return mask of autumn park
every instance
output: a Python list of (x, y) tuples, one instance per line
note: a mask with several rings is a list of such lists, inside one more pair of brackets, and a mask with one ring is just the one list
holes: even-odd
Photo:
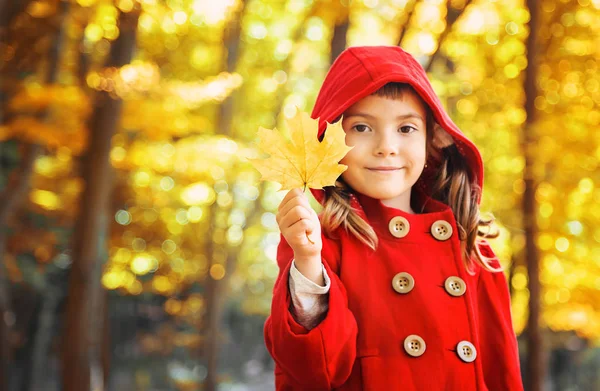
[(285, 193), (276, 182), (263, 179), (252, 159), (260, 158), (259, 129), (284, 129), (299, 111), (310, 112), (328, 69), (345, 48), (364, 45), (398, 45), (419, 60), (452, 120), (479, 147), (486, 168), (481, 213), (495, 216), (500, 236), (489, 240), (502, 265), (510, 293), (513, 326), (517, 336), (523, 384), (527, 391), (600, 391), (600, 8), (596, 0), (0, 0), (0, 391), (195, 390), (274, 390), (274, 361), (265, 347), (263, 332), (279, 270), (276, 257), (280, 235), (275, 216)]

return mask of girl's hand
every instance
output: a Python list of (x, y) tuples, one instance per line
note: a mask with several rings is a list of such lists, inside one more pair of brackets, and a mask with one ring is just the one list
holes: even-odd
[(321, 237), (321, 226), (317, 214), (310, 205), (307, 197), (301, 189), (296, 188), (289, 191), (279, 206), (276, 218), (280, 230), (285, 239), (294, 252), (296, 263), (304, 263), (310, 260), (316, 260), (321, 261), (322, 240)]

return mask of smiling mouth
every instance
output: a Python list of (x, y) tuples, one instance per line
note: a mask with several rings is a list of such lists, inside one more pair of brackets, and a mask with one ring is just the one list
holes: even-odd
[(398, 171), (402, 168), (366, 168), (370, 171), (377, 172), (393, 172)]

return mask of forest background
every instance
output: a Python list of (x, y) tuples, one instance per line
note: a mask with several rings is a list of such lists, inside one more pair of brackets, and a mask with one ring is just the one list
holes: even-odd
[(279, 236), (274, 214), (284, 194), (272, 183), (262, 181), (244, 157), (256, 155), (257, 127), (283, 127), (298, 109), (310, 111), (327, 69), (345, 47), (361, 45), (398, 45), (414, 55), (425, 68), (451, 117), (481, 149), (486, 169), (482, 212), (495, 215), (502, 235), (491, 243), (503, 263), (511, 293), (514, 325), (519, 337), (524, 381), (528, 390), (600, 390), (600, 135), (597, 131), (600, 120), (600, 0), (591, 0), (163, 0), (0, 0), (0, 390), (272, 390), (273, 364), (263, 345), (262, 326), (270, 310), (271, 292), (278, 269), (274, 259)]

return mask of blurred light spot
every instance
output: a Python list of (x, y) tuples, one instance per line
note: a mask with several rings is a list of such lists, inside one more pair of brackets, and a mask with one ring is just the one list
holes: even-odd
[(179, 209), (176, 214), (176, 221), (181, 225), (185, 225), (189, 223), (188, 216), (188, 211), (185, 209)]
[(232, 196), (227, 192), (222, 192), (218, 194), (217, 201), (218, 205), (222, 207), (227, 207), (231, 205), (233, 200)]
[(427, 55), (430, 55), (436, 50), (437, 46), (437, 42), (431, 34), (427, 33), (420, 33), (418, 36), (418, 45), (422, 52)]
[(175, 236), (176, 236), (180, 235), (183, 231), (182, 225), (181, 225), (176, 221), (171, 221), (167, 224), (167, 228), (170, 233)]
[(280, 41), (277, 45), (275, 49), (274, 56), (275, 60), (282, 61), (286, 59), (292, 50), (293, 46), (293, 42), (289, 39), (285, 39)]
[(154, 289), (158, 292), (163, 294), (167, 292), (171, 289), (172, 285), (168, 278), (165, 276), (155, 276), (153, 280), (152, 285)]
[(539, 212), (542, 217), (547, 218), (551, 216), (553, 212), (553, 206), (549, 202), (545, 202), (541, 204), (539, 208)]
[(126, 151), (123, 147), (117, 146), (119, 147), (113, 147), (110, 153), (110, 157), (112, 161), (117, 162), (121, 162), (125, 159), (126, 155)]
[(182, 201), (188, 205), (213, 204), (215, 197), (215, 193), (213, 189), (205, 183), (201, 182), (199, 183), (193, 184), (185, 188), (181, 193), (181, 197)]
[(224, 265), (217, 264), (213, 265), (212, 265), (210, 269), (210, 273), (211, 277), (215, 280), (221, 280), (225, 275), (225, 270), (223, 266)]
[(131, 269), (135, 274), (140, 275), (144, 275), (152, 271), (156, 271), (158, 267), (158, 262), (156, 258), (147, 254), (138, 254), (131, 262)]
[(240, 244), (242, 242), (243, 238), (243, 231), (240, 226), (236, 225), (233, 225), (228, 229), (227, 234), (227, 239), (228, 243), (232, 246), (236, 246)]
[(180, 312), (182, 307), (181, 302), (173, 298), (169, 298), (165, 303), (165, 310), (168, 314), (172, 315), (176, 315)]
[(173, 19), (177, 25), (181, 25), (185, 24), (186, 20), (187, 22), (188, 17), (186, 13), (182, 11), (178, 11), (174, 13)]
[(54, 193), (49, 191), (43, 190), (33, 190), (30, 194), (30, 198), (33, 203), (37, 204), (43, 208), (47, 210), (56, 210), (60, 208), (62, 204), (58, 196)]
[(225, 20), (227, 15), (229, 14), (236, 3), (236, 0), (222, 0), (218, 1), (204, 0), (195, 0), (191, 6), (195, 13), (203, 17), (206, 22), (211, 25), (215, 25)]
[(515, 274), (515, 275), (512, 280), (512, 285), (515, 289), (519, 290), (526, 289), (528, 280), (526, 275), (522, 273), (518, 273), (520, 274)]
[(112, 290), (116, 289), (121, 286), (122, 281), (121, 274), (117, 271), (107, 271), (102, 277), (102, 283), (104, 287), (110, 290)]
[(144, 251), (146, 247), (146, 243), (144, 239), (140, 238), (135, 238), (132, 242), (132, 248), (136, 251), (141, 252), (139, 251)]
[(579, 189), (581, 193), (588, 194), (592, 192), (594, 188), (594, 184), (591, 178), (584, 178), (580, 180), (579, 185)]
[(160, 184), (161, 189), (165, 191), (170, 191), (174, 186), (174, 181), (171, 177), (167, 176), (161, 179)]
[(147, 187), (150, 181), (150, 175), (146, 172), (142, 171), (138, 171), (134, 176), (134, 183), (136, 187)]
[(225, 173), (223, 168), (218, 166), (213, 166), (215, 167), (211, 167), (210, 172), (211, 177), (215, 180), (218, 180), (223, 178)]
[(518, 67), (514, 64), (509, 64), (504, 67), (504, 73), (507, 78), (511, 79), (515, 78), (519, 75), (520, 71)]
[(143, 289), (143, 287), (139, 280), (135, 280), (134, 282), (128, 285), (127, 286), (126, 288), (129, 294), (134, 295), (138, 295), (142, 293)]
[(167, 239), (162, 244), (162, 251), (169, 255), (176, 251), (177, 247), (177, 246), (173, 240)]
[(554, 245), (554, 241), (553, 236), (547, 233), (542, 233), (544, 234), (540, 234), (537, 241), (539, 248), (545, 251), (551, 249)]
[(246, 216), (243, 210), (239, 209), (235, 209), (230, 212), (228, 222), (229, 225), (237, 225), (242, 226), (244, 225), (246, 220)]
[(131, 216), (128, 211), (123, 210), (119, 210), (115, 215), (115, 221), (121, 225), (126, 225), (130, 224), (131, 220)]
[(273, 229), (277, 227), (276, 215), (270, 212), (266, 212), (262, 214), (261, 219), (261, 223), (264, 227), (269, 229)]
[(286, 104), (284, 108), (284, 116), (287, 118), (292, 118), (296, 115), (297, 109), (297, 107), (293, 104)]
[(273, 75), (273, 79), (279, 84), (284, 84), (287, 80), (287, 76), (286, 72), (282, 70), (277, 70)]
[(517, 194), (523, 194), (525, 189), (525, 181), (522, 179), (518, 179), (513, 182), (513, 191)]
[(255, 295), (260, 295), (264, 293), (265, 291), (265, 287), (263, 282), (261, 281), (256, 281), (254, 282), (249, 284), (248, 286), (250, 291)]
[(320, 25), (313, 25), (308, 28), (306, 32), (306, 36), (309, 40), (314, 41), (319, 41), (324, 38), (323, 37), (323, 27)]
[(558, 292), (558, 302), (563, 303), (564, 303), (568, 302), (571, 296), (570, 291), (566, 288), (561, 288)]
[(198, 222), (202, 219), (203, 213), (202, 209), (197, 206), (193, 206), (188, 209), (187, 214), (188, 220), (193, 223), (197, 223)]
[(92, 23), (86, 26), (84, 34), (85, 34), (86, 39), (92, 42), (97, 42), (101, 40), (104, 34), (104, 31), (99, 25)]
[(582, 233), (583, 229), (583, 225), (578, 221), (571, 221), (567, 223), (569, 231), (574, 235), (579, 235)]
[(262, 39), (266, 37), (268, 32), (268, 31), (265, 25), (261, 22), (258, 22), (258, 21), (251, 24), (248, 30), (248, 34), (252, 37), (256, 39)]
[(564, 237), (559, 237), (556, 241), (555, 246), (558, 251), (562, 252), (566, 252), (568, 249), (570, 244), (568, 239)]
[(510, 35), (514, 35), (518, 33), (519, 29), (519, 27), (516, 23), (511, 21), (512, 22), (507, 23), (505, 27), (506, 32)]
[(117, 3), (117, 7), (122, 11), (125, 13), (129, 13), (133, 8), (134, 4), (132, 0), (118, 0)]
[(67, 254), (65, 253), (61, 253), (54, 258), (54, 264), (58, 267), (62, 269), (66, 269), (70, 267), (72, 261), (71, 257)]
[(156, 210), (152, 208), (153, 209), (148, 209), (144, 210), (143, 217), (144, 215), (144, 220), (149, 223), (151, 223), (157, 220), (158, 216), (158, 212)]
[(229, 188), (229, 187), (228, 183), (224, 180), (220, 180), (214, 183), (214, 190), (218, 193), (220, 193), (228, 190)]

